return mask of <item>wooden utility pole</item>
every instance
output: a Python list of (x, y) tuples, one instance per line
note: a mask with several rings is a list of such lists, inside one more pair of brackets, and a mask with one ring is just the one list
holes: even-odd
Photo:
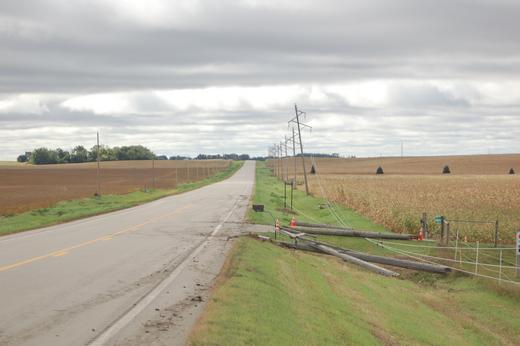
[(99, 136), (99, 132), (97, 132), (97, 145), (96, 149), (97, 161), (97, 174), (96, 181), (97, 183), (96, 196), (100, 196), (100, 151)]
[(155, 190), (155, 154), (152, 160), (152, 190)]

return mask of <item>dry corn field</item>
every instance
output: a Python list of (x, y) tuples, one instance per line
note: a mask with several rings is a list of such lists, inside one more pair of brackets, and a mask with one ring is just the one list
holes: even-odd
[[(37, 208), (47, 207), (59, 201), (93, 196), (96, 192), (97, 184), (97, 163), (91, 163), (48, 165), (10, 164), (0, 163), (0, 216), (13, 214)], [(152, 169), (152, 161), (124, 161), (100, 162), (100, 189), (102, 194), (120, 194), (152, 188), (155, 183), (155, 188), (174, 189), (178, 184), (198, 181), (225, 169), (229, 167), (231, 161), (221, 160), (170, 160), (156, 160)]]
[[(309, 175), (311, 194), (322, 197), (320, 182), (325, 193), (330, 200), (352, 209), (393, 231), (417, 233), (420, 227), (420, 217), (423, 212), (427, 212), (430, 228), (434, 234), (439, 232), (439, 226), (434, 224), (433, 219), (434, 215), (444, 215), (449, 219), (480, 220), (494, 222), (498, 217), (501, 243), (513, 243), (515, 231), (520, 229), (520, 178), (517, 174), (508, 175), (509, 169), (520, 170), (520, 155), (481, 155), (473, 156), (395, 158), (360, 159), (316, 159), (316, 163), (318, 175)], [(469, 224), (451, 223), (451, 233), (454, 237), (457, 231), (470, 241), (492, 241), (494, 237), (494, 224)], [(452, 174), (446, 175), (441, 174), (444, 164), (449, 164)], [(300, 158), (297, 167), (298, 180), (303, 180)], [(294, 175), (294, 162), (289, 160), (289, 176)], [(375, 172), (378, 166), (382, 166), (385, 174), (376, 176)], [(307, 171), (310, 171), (312, 164), (311, 159), (306, 159)], [(277, 167), (271, 161), (269, 166)]]

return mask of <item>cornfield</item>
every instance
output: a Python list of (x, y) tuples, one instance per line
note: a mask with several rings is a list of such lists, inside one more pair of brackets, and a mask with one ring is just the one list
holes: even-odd
[[(405, 232), (416, 234), (420, 227), (420, 219), (423, 212), (428, 213), (429, 227), (435, 237), (439, 232), (440, 226), (435, 224), (433, 220), (435, 215), (443, 215), (449, 220), (469, 220), (490, 221), (490, 224), (466, 224), (452, 223), (451, 228), (452, 237), (458, 233), (461, 239), (491, 242), (494, 238), (494, 228), (492, 221), (499, 220), (499, 235), (501, 243), (511, 243), (517, 230), (520, 226), (520, 176), (507, 174), (509, 169), (513, 167), (517, 170), (520, 159), (520, 155), (483, 155), (477, 156), (406, 158), (358, 159), (315, 159), (318, 175), (308, 175), (310, 190), (313, 195), (322, 196), (322, 189), (330, 200), (350, 208), (395, 232)], [(447, 175), (441, 174), (443, 166), (448, 161), (453, 174)], [(289, 169), (289, 178), (294, 174), (294, 161), (290, 159), (286, 163)], [(299, 181), (303, 180), (301, 162), (297, 167), (296, 174)], [(379, 164), (383, 167), (385, 174), (381, 175), (374, 174)], [(307, 159), (307, 171), (310, 172), (312, 161)], [(276, 171), (276, 163), (272, 161), (268, 164)]]

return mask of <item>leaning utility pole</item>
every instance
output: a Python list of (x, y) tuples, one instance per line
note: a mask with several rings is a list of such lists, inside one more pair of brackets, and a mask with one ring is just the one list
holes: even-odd
[(99, 136), (99, 132), (97, 132), (97, 145), (96, 149), (97, 161), (97, 175), (96, 179), (97, 185), (96, 196), (100, 197), (100, 151)]
[(302, 160), (302, 163), (304, 175), (306, 194), (309, 195), (308, 181), (307, 176), (303, 147), (303, 145), (301, 135), (301, 126), (307, 127), (311, 129), (313, 128), (309, 126), (300, 122), (300, 120), (299, 116), (303, 114), (305, 114), (306, 113), (299, 110), (298, 109), (296, 103), (295, 105), (295, 111), (296, 117), (292, 119), (289, 123), (294, 122), (292, 123), (296, 123), (298, 132), (299, 142)]

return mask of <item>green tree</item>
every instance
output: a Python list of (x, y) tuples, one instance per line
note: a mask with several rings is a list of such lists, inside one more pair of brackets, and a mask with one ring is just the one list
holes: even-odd
[(151, 160), (155, 158), (155, 154), (149, 149), (141, 145), (136, 145), (132, 146), (125, 146), (118, 148), (113, 148), (116, 152), (116, 156), (118, 160)]
[(58, 163), (58, 156), (56, 151), (47, 149), (48, 148), (41, 147), (43, 148), (38, 148), (33, 151), (31, 157), (31, 163), (39, 165), (40, 164), (54, 164)]
[(27, 162), (28, 160), (28, 158), (26, 154), (22, 154), (18, 156), (17, 159), (18, 162)]
[(56, 150), (58, 163), (69, 163), (70, 161), (70, 153), (60, 148), (57, 148)]
[(70, 161), (76, 163), (87, 162), (89, 158), (89, 154), (87, 150), (82, 146), (76, 146), (72, 151), (70, 156)]

